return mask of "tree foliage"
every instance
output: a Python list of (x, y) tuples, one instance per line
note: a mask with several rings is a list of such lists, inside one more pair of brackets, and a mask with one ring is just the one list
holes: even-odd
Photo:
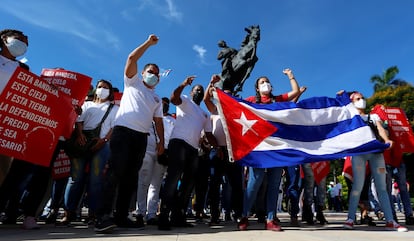
[(387, 69), (380, 75), (377, 74), (372, 76), (370, 80), (374, 85), (374, 91), (376, 92), (384, 90), (390, 87), (394, 87), (403, 86), (408, 84), (407, 82), (401, 79), (396, 78), (396, 76), (399, 72), (399, 70), (397, 66), (392, 66)]
[(408, 84), (403, 86), (399, 86), (395, 88), (389, 87), (373, 94), (367, 101), (367, 106), (372, 107), (376, 104), (382, 104), (389, 107), (397, 107), (402, 108), (405, 112), (409, 120), (413, 122), (414, 116), (414, 87)]

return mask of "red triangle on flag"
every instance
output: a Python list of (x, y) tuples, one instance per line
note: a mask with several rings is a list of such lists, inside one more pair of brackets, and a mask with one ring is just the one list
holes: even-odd
[(219, 106), (219, 111), (225, 131), (229, 150), (229, 154), (232, 154), (234, 160), (236, 161), (241, 159), (254, 149), (254, 148), (266, 138), (278, 130), (277, 128), (264, 119), (255, 114), (255, 113), (242, 105), (236, 100), (222, 91), (218, 89), (216, 90)]

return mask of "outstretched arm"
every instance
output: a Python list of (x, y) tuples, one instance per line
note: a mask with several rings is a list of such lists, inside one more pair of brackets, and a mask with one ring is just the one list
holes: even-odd
[(210, 82), (206, 89), (204, 96), (204, 99), (203, 99), (206, 106), (210, 113), (215, 114), (217, 113), (217, 109), (216, 105), (212, 102), (211, 98), (212, 96), (212, 92), (214, 89), (215, 88), (214, 85), (216, 82), (220, 81), (220, 76), (216, 75), (213, 75), (211, 78)]
[(299, 93), (296, 97), (291, 100), (291, 101), (296, 103), (299, 99), (302, 94), (307, 90), (307, 87), (303, 86), (301, 87), (300, 88)]
[(129, 55), (126, 62), (124, 73), (128, 78), (131, 78), (136, 75), (138, 71), (138, 67), (137, 62), (144, 53), (150, 46), (154, 45), (158, 42), (158, 38), (155, 34), (151, 34), (146, 41), (132, 51)]
[(173, 92), (170, 99), (172, 104), (176, 105), (176, 106), (181, 104), (182, 102), (181, 95), (183, 90), (187, 85), (191, 85), (196, 76), (190, 76), (186, 78)]
[(289, 78), (292, 90), (289, 92), (288, 93), (288, 100), (290, 101), (297, 97), (300, 93), (299, 85), (298, 84), (293, 74), (292, 70), (288, 68), (288, 69), (283, 70), (283, 73), (289, 77), (287, 78)]

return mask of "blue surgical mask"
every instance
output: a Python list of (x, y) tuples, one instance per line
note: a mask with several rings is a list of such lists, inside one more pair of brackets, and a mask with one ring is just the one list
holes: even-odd
[(153, 87), (158, 84), (158, 80), (159, 82), (158, 76), (155, 75), (151, 73), (146, 72), (143, 77), (145, 79), (143, 79), (146, 84), (151, 87)]
[(12, 56), (17, 57), (22, 56), (27, 50), (27, 44), (20, 40), (13, 37), (8, 37), (7, 40), (7, 42), (5, 42), (5, 45)]

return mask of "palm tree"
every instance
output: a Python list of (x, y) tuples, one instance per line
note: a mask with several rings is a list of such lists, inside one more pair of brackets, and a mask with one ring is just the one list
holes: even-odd
[(399, 72), (399, 70), (397, 66), (392, 66), (382, 72), (382, 75), (373, 75), (370, 80), (374, 85), (374, 92), (377, 92), (385, 89), (389, 87), (395, 87), (400, 86), (407, 85), (407, 82), (401, 79), (394, 78), (396, 77), (396, 76)]

